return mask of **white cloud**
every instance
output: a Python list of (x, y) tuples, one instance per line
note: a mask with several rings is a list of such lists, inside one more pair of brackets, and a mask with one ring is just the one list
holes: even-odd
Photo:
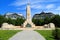
[(60, 10), (60, 6), (56, 8), (56, 10)]
[(56, 13), (60, 15), (60, 6), (59, 6), (54, 10), (58, 12)]
[(45, 7), (48, 9), (51, 9), (55, 7), (55, 5), (53, 4), (49, 4)]
[(42, 2), (54, 2), (58, 0), (56, 0), (42, 0)]
[[(15, 0), (15, 1), (10, 4), (10, 5), (15, 6), (19, 6), (27, 4), (28, 0)], [(53, 1), (49, 0), (29, 0), (31, 4), (33, 4), (41, 2), (53, 2), (58, 0), (51, 0)]]
[[(49, 0), (30, 0), (31, 6), (31, 8), (36, 9), (38, 9), (38, 12), (40, 12), (39, 8), (40, 9), (43, 9), (41, 10), (48, 9), (52, 9), (56, 6), (53, 4), (49, 4), (47, 5), (48, 4), (44, 5), (46, 4), (43, 5), (38, 3), (42, 2), (40, 3), (49, 2), (47, 3), (52, 2), (58, 1), (56, 0), (51, 0), (53, 1)], [(9, 5), (13, 6), (17, 6), (17, 8), (15, 9), (20, 10), (26, 10), (26, 4), (29, 2), (26, 0), (16, 0)], [(25, 5), (25, 6), (21, 8), (22, 7), (19, 7), (23, 5)], [(34, 10), (34, 12), (37, 12), (37, 11)], [(57, 9), (59, 9), (58, 7)]]
[(27, 1), (23, 0), (17, 0), (15, 1), (9, 5), (13, 6), (19, 6), (27, 4)]
[(36, 9), (41, 9), (43, 7), (40, 5), (32, 5), (31, 8)]
[(15, 8), (18, 10), (26, 10), (25, 6), (24, 8)]

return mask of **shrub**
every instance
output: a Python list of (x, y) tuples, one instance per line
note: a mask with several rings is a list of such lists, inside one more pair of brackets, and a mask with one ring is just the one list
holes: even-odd
[(55, 29), (53, 32), (53, 36), (55, 40), (60, 40), (60, 29)]

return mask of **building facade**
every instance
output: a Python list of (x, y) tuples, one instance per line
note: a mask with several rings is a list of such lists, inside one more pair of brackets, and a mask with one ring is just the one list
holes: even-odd
[(45, 19), (46, 17), (51, 18), (55, 16), (56, 15), (50, 12), (47, 13), (43, 12), (39, 13), (41, 14), (35, 14), (33, 17), (33, 19)]
[(4, 15), (6, 18), (16, 19), (19, 18), (23, 18), (24, 20), (24, 16), (22, 14), (12, 13), (9, 12)]

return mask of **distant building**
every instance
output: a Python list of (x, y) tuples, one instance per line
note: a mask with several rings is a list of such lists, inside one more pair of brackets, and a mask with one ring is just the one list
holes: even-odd
[(50, 12), (47, 13), (43, 12), (39, 13), (41, 14), (35, 14), (33, 17), (33, 19), (42, 19), (47, 18), (45, 17), (51, 18), (55, 15), (54, 14)]
[(19, 18), (23, 18), (24, 20), (24, 16), (22, 14), (12, 13), (9, 12), (4, 15), (6, 18), (16, 19)]

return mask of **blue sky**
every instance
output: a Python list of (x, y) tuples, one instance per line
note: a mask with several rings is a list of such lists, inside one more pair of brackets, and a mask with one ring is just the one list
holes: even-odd
[(59, 14), (60, 12), (60, 0), (0, 0), (0, 14), (2, 14), (2, 15), (8, 12), (12, 12), (16, 13), (14, 12), (18, 13), (22, 13), (25, 17), (26, 13), (26, 7), (28, 2), (30, 1), (31, 11), (32, 16), (33, 15), (37, 13), (41, 13), (42, 11), (47, 12), (51, 12), (55, 14)]

